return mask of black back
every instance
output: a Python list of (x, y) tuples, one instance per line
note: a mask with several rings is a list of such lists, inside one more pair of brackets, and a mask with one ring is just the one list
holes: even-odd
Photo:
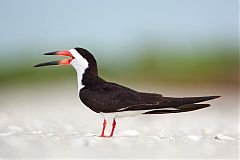
[(88, 86), (86, 86), (82, 89), (81, 89), (79, 94), (80, 98), (84, 104), (94, 111), (100, 113), (98, 112), (103, 112), (107, 113), (112, 112), (117, 112), (123, 110), (128, 109), (128, 107), (132, 107), (142, 105), (158, 105), (162, 95), (149, 93), (144, 93), (138, 92), (129, 88), (119, 85), (115, 83), (107, 82), (98, 77), (95, 81), (96, 83), (92, 85)]

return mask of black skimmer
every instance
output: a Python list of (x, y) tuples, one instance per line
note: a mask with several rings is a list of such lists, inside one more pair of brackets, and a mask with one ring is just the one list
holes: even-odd
[[(220, 96), (189, 97), (179, 98), (169, 97), (165, 97), (160, 94), (139, 92), (134, 90), (112, 82), (108, 82), (104, 80), (98, 76), (98, 72), (97, 63), (94, 57), (90, 52), (83, 48), (76, 48), (68, 50), (47, 53), (44, 55), (50, 55), (67, 56), (71, 58), (63, 60), (43, 63), (33, 66), (38, 67), (53, 65), (67, 65), (71, 64), (75, 69), (77, 73), (78, 85), (78, 89), (80, 100), (88, 107), (94, 112), (102, 114), (104, 118), (103, 128), (100, 137), (112, 137), (113, 135), (116, 124), (115, 117), (133, 116), (141, 114), (162, 114), (173, 113), (186, 112), (200, 109), (205, 108), (210, 106), (210, 104), (195, 104), (197, 103), (213, 99), (220, 97)], [(106, 127), (107, 123), (106, 119), (110, 118), (113, 120), (110, 136), (105, 136), (104, 132)]]

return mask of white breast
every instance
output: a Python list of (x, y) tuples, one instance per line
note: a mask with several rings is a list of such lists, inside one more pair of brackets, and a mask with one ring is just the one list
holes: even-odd
[(73, 56), (74, 58), (71, 62), (71, 64), (75, 69), (77, 73), (78, 88), (78, 92), (85, 86), (82, 83), (83, 75), (85, 72), (85, 71), (89, 66), (87, 60), (80, 55), (75, 49), (70, 49), (72, 50), (69, 50)]

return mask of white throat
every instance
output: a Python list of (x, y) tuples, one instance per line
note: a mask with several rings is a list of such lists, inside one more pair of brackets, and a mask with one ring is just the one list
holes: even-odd
[(75, 69), (77, 73), (78, 89), (78, 93), (83, 87), (84, 89), (84, 85), (82, 83), (83, 77), (83, 73), (84, 75), (85, 71), (89, 66), (87, 60), (80, 55), (75, 49), (70, 49), (72, 50), (69, 50), (74, 58), (71, 62), (71, 64)]

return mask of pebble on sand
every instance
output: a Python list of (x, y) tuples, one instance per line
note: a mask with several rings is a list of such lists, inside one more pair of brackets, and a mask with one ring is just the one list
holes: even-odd
[(234, 138), (227, 136), (223, 135), (222, 133), (218, 133), (214, 138), (218, 140), (234, 140)]

